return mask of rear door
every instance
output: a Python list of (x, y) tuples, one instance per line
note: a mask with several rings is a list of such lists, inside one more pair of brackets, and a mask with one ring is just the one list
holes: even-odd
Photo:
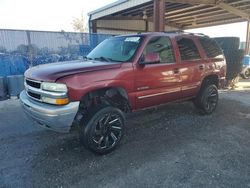
[(226, 71), (225, 61), (222, 49), (219, 47), (215, 40), (208, 38), (210, 37), (199, 37), (199, 41), (201, 45), (204, 50), (204, 54), (206, 55), (205, 61), (207, 62), (206, 65), (205, 74), (211, 74), (211, 70), (212, 71), (216, 74), (217, 74), (222, 78), (220, 79), (225, 79)]
[(176, 61), (175, 54), (172, 45), (171, 39), (166, 36), (153, 36), (148, 42), (143, 52), (142, 56), (145, 56), (147, 54), (155, 53), (159, 54), (160, 60), (158, 63), (142, 65), (138, 62), (135, 71), (135, 81), (136, 99), (137, 109), (144, 108), (164, 103), (175, 100), (179, 98), (181, 93), (180, 74), (178, 70), (178, 64)]
[(176, 38), (176, 42), (179, 54), (178, 56), (181, 64), (180, 73), (181, 80), (182, 86), (181, 88), (182, 92), (182, 98), (187, 98), (192, 97), (196, 95), (199, 89), (200, 84), (204, 74), (205, 66), (204, 57), (200, 54), (202, 54), (202, 51), (200, 51), (197, 45), (197, 42), (193, 36), (181, 36)]

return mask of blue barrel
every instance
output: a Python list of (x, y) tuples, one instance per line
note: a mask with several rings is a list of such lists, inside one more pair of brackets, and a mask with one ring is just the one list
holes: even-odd
[(7, 77), (5, 76), (14, 75), (19, 75), (24, 73), (29, 67), (29, 63), (27, 58), (21, 55), (17, 55), (3, 54), (4, 53), (0, 54), (0, 76)]
[(7, 92), (6, 79), (4, 77), (0, 77), (0, 101), (3, 100), (5, 100), (7, 97)]
[(29, 65), (27, 58), (21, 55), (16, 55), (12, 56), (9, 56), (8, 60), (8, 64), (10, 71), (10, 75), (19, 75), (24, 74), (25, 71), (29, 68), (28, 63)]
[(10, 75), (10, 67), (8, 65), (8, 55), (3, 53), (0, 53), (0, 76), (2, 77), (6, 77), (4, 76)]
[(19, 94), (20, 94), (23, 89), (24, 91), (24, 76), (22, 75), (13, 75), (11, 76), (7, 76), (7, 80), (8, 86), (9, 95), (12, 97), (19, 96)]
[(250, 56), (249, 55), (245, 55), (243, 61), (243, 65), (250, 66)]

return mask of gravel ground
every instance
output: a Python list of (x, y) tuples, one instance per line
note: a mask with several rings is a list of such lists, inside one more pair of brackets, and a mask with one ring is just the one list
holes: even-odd
[(156, 108), (135, 113), (128, 116), (126, 132), (119, 148), (114, 152), (105, 156), (97, 156), (86, 150), (81, 146), (75, 134), (60, 134), (45, 130), (33, 124), (30, 120), (26, 118), (17, 100), (12, 100), (0, 102), (0, 187), (109, 187), (203, 187), (250, 187), (250, 95), (249, 91), (221, 91), (219, 106), (215, 113), (210, 116), (202, 116), (198, 115), (192, 104), (187, 102), (170, 104)]

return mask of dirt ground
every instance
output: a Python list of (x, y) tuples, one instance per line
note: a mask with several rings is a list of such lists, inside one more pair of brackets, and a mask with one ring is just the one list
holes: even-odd
[(39, 127), (26, 118), (17, 100), (0, 101), (0, 187), (118, 187), (214, 187), (250, 187), (250, 81), (243, 81), (235, 91), (220, 91), (220, 100), (216, 112), (210, 116), (200, 116), (190, 102), (169, 104), (161, 107), (143, 111), (128, 115), (126, 126), (126, 132), (119, 148), (112, 153), (105, 156), (97, 156), (86, 150), (80, 145), (76, 134), (61, 134), (52, 132)]

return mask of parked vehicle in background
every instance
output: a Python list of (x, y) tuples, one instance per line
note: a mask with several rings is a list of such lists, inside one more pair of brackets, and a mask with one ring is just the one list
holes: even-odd
[(250, 56), (248, 55), (246, 55), (243, 60), (243, 68), (241, 74), (240, 74), (243, 79), (247, 79), (250, 78)]
[(147, 33), (132, 35), (119, 36), (108, 39), (104, 41), (88, 54), (85, 60), (67, 62), (42, 65), (29, 69), (25, 74), (25, 85), (26, 89), (20, 94), (20, 100), (23, 107), (28, 116), (44, 127), (58, 131), (67, 132), (76, 126), (79, 132), (80, 138), (85, 147), (96, 153), (105, 154), (114, 150), (121, 140), (124, 131), (125, 119), (125, 113), (163, 104), (175, 101), (192, 100), (199, 111), (203, 114), (210, 114), (215, 111), (218, 101), (218, 88), (224, 83), (226, 74), (226, 65), (223, 53), (221, 49), (215, 41), (206, 36), (199, 34), (192, 34), (180, 32), (173, 32), (167, 33), (162, 32), (158, 33)]

